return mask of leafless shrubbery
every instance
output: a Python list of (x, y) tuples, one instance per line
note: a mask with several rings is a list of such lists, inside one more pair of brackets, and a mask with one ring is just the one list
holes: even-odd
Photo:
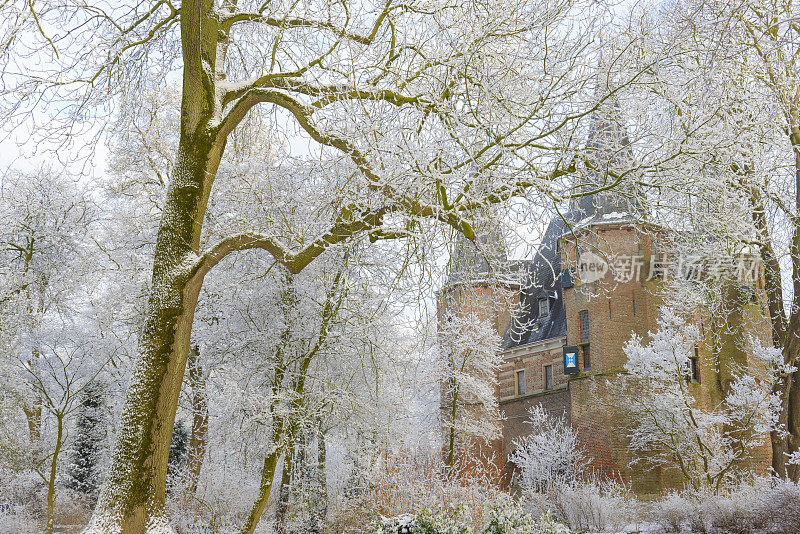
[(620, 529), (633, 519), (637, 507), (627, 488), (621, 483), (611, 480), (602, 480), (587, 472), (588, 459), (580, 448), (573, 430), (563, 417), (555, 417), (549, 414), (539, 405), (529, 411), (532, 433), (515, 442), (517, 448), (511, 458), (520, 471), (519, 483), (526, 498), (536, 515), (552, 512), (559, 519), (563, 520), (574, 530), (601, 530)]
[(445, 513), (463, 507), (470, 516), (471, 523), (478, 528), (488, 522), (490, 511), (508, 497), (496, 484), (498, 477), (483, 465), (477, 466), (455, 466), (449, 476), (445, 474), (440, 460), (435, 453), (407, 453), (389, 456), (372, 474), (367, 487), (355, 498), (341, 500), (334, 505), (331, 532), (342, 533), (364, 532), (376, 524), (379, 517), (390, 517), (424, 511)]
[(176, 488), (167, 503), (173, 525), (180, 534), (208, 534), (220, 532), (231, 532), (236, 531), (238, 525), (242, 524), (248, 513), (247, 501), (241, 495), (255, 495), (255, 490), (244, 485), (239, 485), (234, 493), (229, 487), (201, 487), (197, 493), (193, 494), (182, 487)]
[(800, 521), (800, 486), (794, 483), (770, 479), (759, 479), (751, 483), (744, 483), (718, 495), (702, 493), (678, 493), (670, 495), (656, 505), (652, 517), (668, 532), (686, 532), (709, 534), (789, 534), (797, 532)]
[(527, 495), (527, 502), (535, 516), (550, 512), (557, 519), (566, 523), (573, 531), (596, 531), (609, 532), (618, 531), (637, 519), (639, 511), (639, 504), (626, 486), (613, 480), (602, 480), (592, 477), (588, 479), (568, 484), (555, 485), (540, 493)]
[[(0, 532), (4, 533), (25, 534), (43, 532), (47, 521), (45, 505), (47, 490), (47, 486), (41, 476), (33, 471), (15, 471), (7, 469), (0, 469)], [(54, 516), (56, 524), (64, 526), (76, 526), (85, 524), (90, 514), (90, 506), (84, 494), (60, 487), (58, 491), (58, 497), (54, 502)]]

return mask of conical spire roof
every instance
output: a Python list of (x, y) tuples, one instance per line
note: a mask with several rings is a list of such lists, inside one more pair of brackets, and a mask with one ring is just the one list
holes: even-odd
[(491, 279), (496, 281), (503, 278), (503, 273), (508, 264), (508, 256), (497, 214), (489, 207), (474, 210), (460, 215), (471, 222), (475, 236), (475, 243), (458, 233), (452, 245), (448, 270), (448, 286), (459, 284), (470, 284)]
[[(521, 298), (522, 310), (516, 315), (503, 339), (503, 347), (508, 348), (559, 337), (566, 336), (566, 316), (562, 298), (564, 277), (569, 275), (563, 272), (557, 240), (574, 225), (589, 225), (594, 222), (627, 220), (633, 222), (642, 219), (643, 213), (634, 200), (639, 197), (631, 190), (626, 190), (624, 185), (615, 183), (615, 175), (630, 167), (634, 160), (619, 101), (613, 96), (600, 103), (591, 117), (586, 144), (588, 168), (575, 183), (574, 192), (587, 194), (571, 199), (568, 213), (552, 219), (544, 235), (541, 244), (533, 260), (528, 263), (528, 272)], [(539, 302), (547, 300), (547, 313), (541, 316)]]
[(619, 214), (627, 214), (635, 219), (641, 218), (641, 209), (637, 201), (638, 193), (624, 181), (617, 183), (619, 176), (632, 166), (634, 159), (619, 100), (613, 95), (598, 103), (597, 109), (591, 116), (586, 147), (587, 169), (579, 176), (573, 192), (582, 194), (570, 200), (570, 212), (574, 212), (578, 221), (590, 217), (600, 217), (614, 213)]

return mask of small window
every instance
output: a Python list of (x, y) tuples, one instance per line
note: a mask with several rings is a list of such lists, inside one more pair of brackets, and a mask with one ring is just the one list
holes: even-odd
[(690, 382), (696, 383), (700, 383), (700, 378), (699, 351), (698, 347), (695, 347), (694, 352), (694, 356), (690, 357), (689, 362), (690, 366), (688, 379), (689, 378)]
[(538, 308), (539, 314), (538, 312), (539, 317), (543, 317), (549, 314), (549, 302), (547, 298), (543, 298), (538, 300)]
[(552, 365), (546, 365), (544, 368), (544, 389), (549, 390), (553, 389), (553, 378)]
[(579, 312), (580, 339), (581, 344), (589, 343), (590, 338), (589, 331), (590, 327), (588, 311), (584, 310)]
[(524, 370), (516, 371), (516, 394), (521, 395), (525, 394), (525, 379)]
[[(590, 325), (588, 311), (584, 310), (579, 312), (579, 345), (582, 356), (583, 364), (583, 370), (587, 371), (591, 369), (590, 333)], [(609, 311), (610, 309), (610, 300), (609, 298)]]

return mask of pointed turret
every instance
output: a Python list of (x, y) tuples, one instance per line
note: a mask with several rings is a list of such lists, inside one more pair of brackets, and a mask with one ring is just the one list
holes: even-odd
[(591, 116), (586, 147), (587, 169), (580, 177), (574, 188), (575, 194), (583, 194), (570, 200), (570, 211), (580, 220), (590, 217), (600, 218), (612, 214), (628, 215), (632, 219), (641, 219), (643, 214), (639, 200), (638, 191), (620, 178), (633, 164), (634, 160), (630, 142), (622, 115), (620, 103), (614, 95), (599, 103), (597, 110)]
[(459, 233), (453, 243), (450, 255), (447, 286), (451, 287), (461, 284), (468, 285), (490, 281), (494, 282), (506, 281), (508, 268), (508, 254), (502, 235), (499, 221), (495, 212), (489, 208), (484, 208), (467, 215), (461, 215), (470, 221), (475, 234), (475, 242), (471, 241)]
[(558, 245), (559, 239), (575, 225), (587, 226), (598, 222), (642, 221), (644, 213), (638, 202), (636, 191), (623, 182), (615, 184), (618, 175), (631, 167), (634, 160), (619, 101), (613, 95), (600, 103), (596, 111), (591, 115), (586, 145), (588, 166), (586, 171), (576, 181), (573, 192), (583, 194), (570, 200), (569, 212), (552, 220), (546, 230), (534, 259), (528, 263), (528, 273), (521, 299), (522, 313), (517, 315), (504, 336), (503, 347), (507, 348), (559, 337), (566, 335), (566, 319), (562, 297), (563, 286), (561, 277), (572, 276), (563, 272)]

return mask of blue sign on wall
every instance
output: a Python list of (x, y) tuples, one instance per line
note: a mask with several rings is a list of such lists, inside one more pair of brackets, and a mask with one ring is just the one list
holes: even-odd
[(579, 374), (578, 359), (578, 346), (565, 346), (563, 350), (564, 374), (567, 375)]

